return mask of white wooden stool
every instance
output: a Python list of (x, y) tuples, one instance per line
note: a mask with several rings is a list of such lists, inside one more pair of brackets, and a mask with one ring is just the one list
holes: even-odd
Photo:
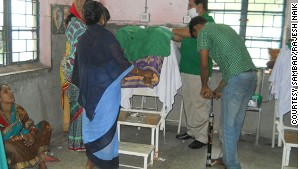
[(143, 168), (141, 167), (132, 166), (132, 165), (119, 164), (120, 166), (133, 168), (142, 169), (147, 169), (147, 168), (149, 165), (153, 165), (153, 157), (150, 158), (150, 163), (148, 163), (148, 159), (149, 155), (153, 153), (154, 149), (154, 145), (140, 144), (128, 142), (119, 142), (119, 153), (122, 154), (137, 156), (140, 156), (144, 158)]

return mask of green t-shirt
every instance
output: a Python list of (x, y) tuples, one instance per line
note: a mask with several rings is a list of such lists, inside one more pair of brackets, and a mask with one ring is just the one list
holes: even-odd
[(198, 44), (198, 51), (205, 49), (209, 51), (209, 57), (213, 59), (218, 65), (222, 74), (223, 79), (226, 81), (231, 77), (247, 70), (256, 69), (255, 65), (254, 65), (246, 47), (244, 42), (240, 36), (228, 25), (211, 23), (207, 23), (202, 29), (199, 33), (197, 38)]
[[(188, 74), (199, 75), (200, 75), (200, 55), (198, 50), (197, 52), (197, 39), (195, 38), (184, 38), (182, 41), (180, 50), (181, 56), (179, 67), (180, 67), (180, 72)], [(213, 18), (206, 13), (201, 16), (207, 20), (207, 22), (214, 22)], [(209, 59), (209, 69), (211, 75), (212, 69), (212, 61), (213, 60)]]

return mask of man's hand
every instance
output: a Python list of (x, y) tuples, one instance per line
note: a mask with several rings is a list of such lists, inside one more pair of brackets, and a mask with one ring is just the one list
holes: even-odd
[(214, 97), (217, 101), (221, 96), (221, 91), (220, 91), (216, 89), (216, 90), (213, 91), (214, 95)]
[(210, 99), (213, 97), (213, 92), (209, 89), (211, 88), (206, 87), (202, 87), (201, 91), (201, 95), (203, 98)]
[(226, 82), (223, 80), (219, 83), (218, 87), (214, 90), (214, 98), (218, 99), (219, 97), (220, 99), (222, 91), (224, 87), (225, 85), (226, 87)]

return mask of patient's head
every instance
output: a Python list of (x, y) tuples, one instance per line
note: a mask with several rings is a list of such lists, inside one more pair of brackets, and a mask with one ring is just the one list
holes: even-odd
[(11, 104), (15, 102), (14, 94), (13, 93), (8, 85), (2, 84), (1, 83), (0, 90), (0, 100), (1, 104)]

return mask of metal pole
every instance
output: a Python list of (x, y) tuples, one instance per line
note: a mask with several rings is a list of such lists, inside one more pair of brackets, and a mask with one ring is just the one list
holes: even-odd
[(213, 133), (213, 126), (214, 120), (213, 105), (213, 97), (211, 100), (211, 110), (209, 116), (208, 134), (208, 138), (207, 153), (206, 167), (211, 167), (212, 165), (211, 166), (212, 162), (211, 159), (212, 153), (212, 149)]

